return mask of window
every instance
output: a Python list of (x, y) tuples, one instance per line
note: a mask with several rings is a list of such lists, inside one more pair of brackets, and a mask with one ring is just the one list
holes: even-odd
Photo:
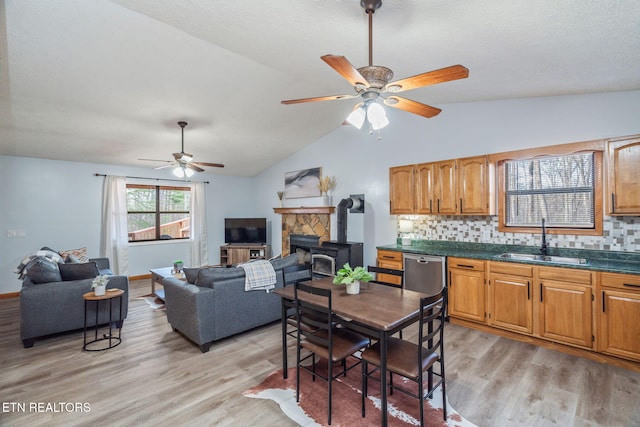
[(176, 239), (184, 239), (189, 238), (190, 224), (190, 189), (186, 187), (176, 187), (127, 184), (128, 233), (129, 241), (142, 241)]
[(540, 229), (543, 217), (550, 232), (554, 229), (570, 234), (599, 234), (602, 224), (600, 185), (600, 175), (597, 171), (600, 164), (600, 154), (592, 152), (582, 152), (573, 154), (549, 156), (518, 160), (506, 160), (501, 165), (501, 198), (500, 227), (501, 231), (513, 231), (532, 232), (531, 228)]

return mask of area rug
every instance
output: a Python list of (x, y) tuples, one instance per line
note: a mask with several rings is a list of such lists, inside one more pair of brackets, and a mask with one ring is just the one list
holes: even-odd
[(135, 299), (139, 299), (143, 300), (148, 304), (151, 309), (156, 310), (165, 310), (165, 305), (164, 301), (157, 297), (152, 295), (141, 296)]
[[(314, 382), (308, 373), (301, 371), (300, 402), (296, 402), (296, 368), (288, 368), (288, 379), (283, 379), (282, 370), (275, 371), (268, 375), (262, 383), (242, 393), (247, 397), (273, 400), (279, 405), (284, 414), (301, 426), (327, 426), (327, 383), (319, 378)], [(341, 377), (333, 383), (332, 426), (380, 425), (380, 390), (378, 382), (370, 380), (366, 406), (366, 418), (361, 417), (361, 371), (359, 366), (348, 372), (347, 377)], [(410, 426), (419, 425), (419, 404), (417, 399), (396, 391), (393, 395), (388, 396), (388, 426)], [(433, 399), (425, 401), (425, 426), (474, 426), (474, 424), (466, 420), (449, 405), (447, 405), (447, 422), (443, 420), (442, 405), (442, 391), (437, 389)], [(319, 361), (317, 369), (326, 371), (326, 365)], [(416, 385), (412, 381), (403, 380), (408, 388)], [(394, 375), (394, 385), (403, 379)]]

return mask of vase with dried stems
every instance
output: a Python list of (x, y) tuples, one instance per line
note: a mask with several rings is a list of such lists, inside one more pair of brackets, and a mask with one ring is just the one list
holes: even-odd
[(318, 185), (323, 197), (323, 205), (327, 206), (331, 205), (330, 194), (329, 194), (335, 187), (337, 183), (335, 177), (331, 176), (325, 176), (321, 177)]

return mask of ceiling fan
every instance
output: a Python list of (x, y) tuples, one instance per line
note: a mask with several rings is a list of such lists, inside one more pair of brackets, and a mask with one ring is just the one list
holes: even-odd
[(283, 105), (321, 101), (348, 99), (361, 97), (363, 102), (356, 105), (346, 121), (360, 129), (366, 118), (371, 125), (372, 130), (378, 130), (389, 124), (383, 106), (377, 101), (381, 100), (385, 105), (428, 118), (433, 117), (440, 113), (440, 109), (405, 98), (393, 94), (434, 84), (460, 79), (467, 78), (469, 73), (468, 69), (460, 64), (420, 74), (410, 77), (394, 81), (390, 81), (393, 77), (393, 71), (386, 67), (373, 65), (372, 54), (372, 17), (376, 10), (382, 6), (382, 0), (361, 0), (360, 4), (368, 15), (369, 25), (369, 65), (356, 69), (344, 56), (330, 55), (325, 55), (320, 58), (340, 74), (354, 87), (356, 94), (352, 95), (338, 95), (280, 101)]
[(193, 161), (193, 154), (185, 153), (184, 148), (184, 129), (187, 125), (187, 122), (183, 121), (179, 121), (177, 124), (181, 127), (182, 137), (182, 141), (181, 152), (177, 153), (172, 153), (174, 160), (139, 159), (139, 160), (148, 161), (165, 162), (169, 164), (159, 166), (154, 168), (154, 170), (158, 170), (174, 166), (173, 174), (179, 177), (190, 177), (196, 172), (201, 172), (205, 171), (200, 166), (208, 167), (219, 167), (223, 169), (224, 165), (219, 163), (199, 162)]

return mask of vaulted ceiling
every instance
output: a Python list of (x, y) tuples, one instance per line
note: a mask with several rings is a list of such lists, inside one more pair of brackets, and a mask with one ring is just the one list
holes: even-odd
[[(351, 85), (319, 58), (326, 54), (344, 55), (357, 67), (368, 65), (368, 20), (358, 0), (70, 0), (40, 1), (6, 0), (1, 7), (0, 62), (0, 154), (148, 167), (161, 165), (138, 158), (168, 159), (180, 149), (179, 119), (187, 121), (184, 149), (200, 161), (222, 163), (227, 167), (206, 172), (252, 176), (340, 126), (357, 99), (284, 106), (279, 101), (286, 99), (353, 93)], [(640, 6), (636, 0), (598, 1), (571, 0), (487, 1), (385, 0), (373, 18), (373, 63), (391, 68), (397, 79), (460, 63), (470, 70), (469, 78), (404, 92), (405, 97), (444, 109), (446, 103), (640, 89)]]

